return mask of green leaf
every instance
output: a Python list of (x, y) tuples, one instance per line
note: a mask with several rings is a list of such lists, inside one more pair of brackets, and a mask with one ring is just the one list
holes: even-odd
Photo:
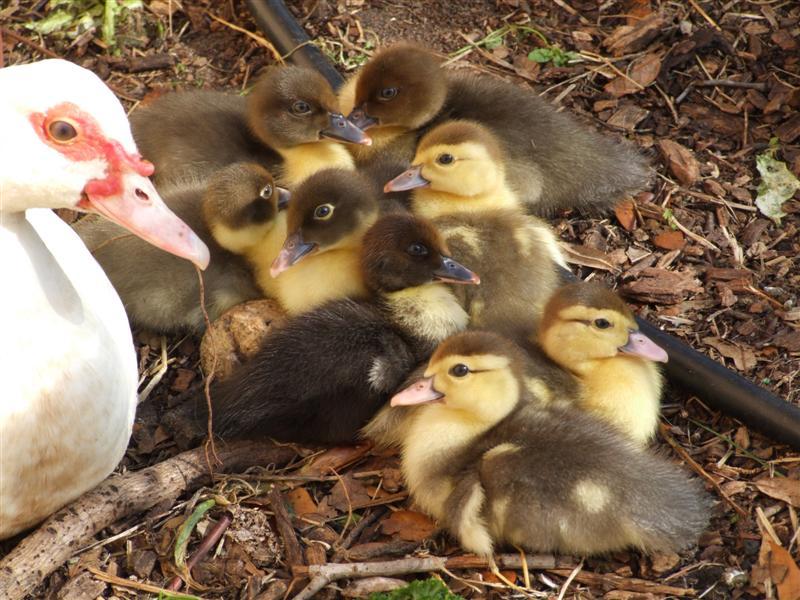
[(546, 63), (552, 61), (553, 57), (553, 50), (550, 48), (538, 48), (528, 53), (528, 59), (541, 64)]
[(186, 563), (186, 554), (189, 540), (192, 532), (199, 521), (210, 509), (216, 505), (216, 500), (210, 499), (198, 505), (188, 519), (182, 525), (178, 533), (174, 554), (175, 563), (179, 570), (183, 573)]
[(44, 19), (38, 21), (34, 21), (24, 24), (26, 28), (34, 31), (42, 35), (47, 35), (56, 31), (60, 31), (72, 25), (74, 17), (71, 13), (65, 10), (58, 10), (52, 12)]
[(762, 214), (770, 218), (778, 225), (786, 214), (782, 209), (782, 203), (791, 198), (800, 187), (800, 182), (788, 168), (785, 162), (773, 158), (778, 146), (772, 147), (772, 142), (769, 149), (756, 157), (756, 165), (762, 180), (759, 186), (756, 204)]
[(429, 578), (431, 579), (413, 581), (409, 585), (390, 592), (382, 593), (373, 593), (369, 596), (369, 600), (464, 600), (462, 596), (453, 594), (441, 580), (436, 578)]

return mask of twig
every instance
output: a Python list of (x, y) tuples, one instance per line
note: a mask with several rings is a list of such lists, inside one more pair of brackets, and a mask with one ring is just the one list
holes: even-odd
[(24, 37), (5, 27), (0, 27), (2, 34), (10, 38), (26, 45), (40, 53), (51, 58), (55, 58), (59, 59), (63, 57), (54, 52)]
[[(190, 572), (193, 567), (208, 554), (217, 543), (232, 522), (232, 518), (230, 512), (225, 512), (219, 520), (214, 526), (206, 535), (195, 551), (186, 562), (186, 572)], [(184, 581), (178, 575), (171, 580), (166, 589), (172, 591), (179, 591)]]
[(660, 432), (665, 441), (679, 454), (696, 473), (711, 483), (714, 488), (727, 503), (741, 516), (746, 518), (749, 514), (734, 502), (730, 497), (712, 477), (698, 464), (674, 438), (669, 432), (667, 427), (663, 422), (660, 426)]
[(125, 579), (105, 572), (95, 567), (89, 566), (86, 569), (93, 574), (96, 579), (121, 587), (157, 594), (161, 597), (167, 598), (191, 600), (202, 600), (197, 596), (186, 594), (174, 595), (169, 589), (161, 588), (157, 586), (136, 581)]
[(138, 397), (137, 403), (142, 404), (149, 396), (152, 391), (160, 382), (166, 372), (167, 372), (169, 363), (168, 357), (166, 337), (162, 335), (160, 339), (161, 351), (161, 356), (158, 364), (159, 368), (145, 387)]
[[(665, 595), (683, 598), (698, 596), (696, 590), (689, 588), (682, 588), (664, 585), (647, 580), (625, 577), (610, 573), (596, 573), (589, 571), (583, 571), (575, 574), (574, 580), (587, 585), (602, 587), (602, 589), (615, 589), (648, 594)], [(548, 572), (564, 577), (568, 577), (574, 572), (567, 569), (559, 568), (557, 569), (547, 569)]]
[(213, 480), (214, 466), (209, 455), (209, 451), (218, 465), (219, 461), (214, 440), (213, 427), (213, 410), (210, 391), (210, 386), (214, 379), (216, 373), (217, 359), (217, 352), (215, 340), (205, 302), (205, 291), (204, 280), (201, 269), (195, 264), (195, 269), (197, 273), (199, 285), (199, 298), (200, 306), (203, 316), (206, 329), (206, 333), (209, 337), (212, 356), (212, 362), (210, 371), (204, 380), (203, 389), (208, 411), (207, 424), (207, 441), (204, 445), (205, 453), (205, 458), (210, 476)]
[(345, 539), (341, 543), (337, 545), (337, 549), (332, 558), (335, 561), (340, 560), (347, 549), (349, 549), (364, 530), (370, 525), (376, 522), (384, 513), (384, 509), (380, 509), (372, 512), (368, 515), (363, 517), (353, 528)]
[(619, 76), (625, 79), (636, 86), (640, 90), (644, 90), (645, 86), (634, 80), (624, 72), (617, 67), (607, 58), (597, 53), (587, 51), (583, 51), (579, 54), (585, 58), (594, 62), (601, 62), (613, 71)]
[(670, 215), (667, 220), (669, 225), (678, 229), (684, 233), (687, 237), (704, 246), (719, 253), (721, 250), (716, 245), (690, 230), (680, 223), (674, 215)]
[(701, 16), (718, 31), (722, 31), (720, 27), (705, 11), (697, 2), (696, 0), (689, 0), (690, 3)]
[(288, 512), (285, 506), (282, 495), (276, 486), (272, 486), (268, 494), (269, 501), (275, 516), (277, 528), (284, 545), (287, 564), (291, 567), (304, 564), (302, 550), (298, 541)]
[[(439, 557), (409, 558), (394, 561), (351, 563), (344, 564), (330, 563), (323, 565), (310, 565), (306, 567), (293, 569), (294, 576), (312, 576), (311, 582), (293, 600), (308, 600), (327, 585), (335, 581), (348, 578), (361, 578), (375, 576), (388, 576), (461, 569), (486, 569), (489, 565), (489, 560), (475, 556), (461, 556), (450, 558)], [(535, 555), (525, 557), (528, 569), (556, 569), (557, 560), (553, 555)], [(521, 557), (515, 553), (495, 556), (496, 564), (502, 568), (521, 569), (522, 563)], [(572, 569), (574, 565), (558, 564)]]
[(275, 60), (280, 64), (284, 64), (285, 61), (276, 47), (265, 38), (248, 30), (231, 23), (215, 15), (209, 11), (205, 11), (212, 19), (232, 29), (246, 35), (271, 52)]
[[(95, 488), (52, 516), (0, 561), (0, 585), (4, 600), (20, 600), (32, 591), (41, 581), (72, 556), (76, 549), (86, 546), (96, 533), (124, 517), (144, 511), (162, 502), (210, 483), (209, 475), (203, 464), (203, 450), (199, 448), (178, 455), (151, 467), (121, 476), (112, 476)], [(243, 441), (226, 445), (219, 454), (224, 470), (234, 472), (254, 466), (273, 463), (285, 464), (296, 455), (291, 448), (260, 442)]]
[(715, 87), (715, 86), (736, 88), (753, 89), (763, 92), (767, 90), (767, 86), (765, 83), (755, 82), (743, 82), (732, 80), (710, 79), (706, 80), (693, 82), (694, 87)]
[(562, 586), (558, 596), (557, 600), (563, 600), (564, 597), (568, 589), (571, 584), (579, 574), (583, 567), (583, 561), (581, 561), (570, 574), (567, 578)]

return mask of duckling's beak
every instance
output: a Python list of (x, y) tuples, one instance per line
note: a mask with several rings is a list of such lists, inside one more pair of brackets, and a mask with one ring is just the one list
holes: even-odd
[(178, 217), (166, 205), (147, 176), (153, 173), (153, 168), (150, 163), (140, 160), (141, 165), (135, 170), (127, 170), (120, 175), (120, 184), (118, 189), (110, 190), (105, 180), (90, 181), (83, 190), (83, 198), (77, 206), (80, 210), (98, 213), (157, 247), (178, 256), (189, 260), (202, 269), (207, 268), (210, 258), (209, 249), (203, 241)]
[(444, 394), (435, 390), (433, 383), (435, 379), (431, 376), (418, 381), (392, 397), (390, 403), (391, 407), (414, 405), (430, 402), (439, 401), (444, 398)]
[(278, 198), (277, 203), (278, 210), (282, 210), (288, 207), (291, 197), (291, 193), (286, 189), (281, 187), (277, 187)]
[(433, 273), (435, 281), (462, 284), (480, 284), (480, 277), (476, 274), (459, 263), (448, 257), (442, 255), (440, 266)]
[(429, 186), (431, 182), (422, 176), (422, 165), (417, 165), (410, 168), (390, 181), (386, 183), (383, 189), (384, 193), (396, 192), (409, 190)]
[(619, 351), (626, 354), (635, 355), (653, 361), (666, 363), (668, 360), (668, 355), (666, 351), (659, 346), (639, 330), (631, 330), (629, 334), (628, 342), (623, 346), (619, 348)]
[(373, 140), (360, 128), (354, 124), (340, 113), (329, 113), (329, 123), (328, 127), (320, 132), (320, 136), (348, 143), (367, 145), (371, 145)]
[(270, 274), (274, 278), (301, 260), (305, 257), (318, 249), (317, 244), (304, 242), (301, 231), (297, 231), (287, 237), (281, 250), (271, 265)]
[(364, 105), (356, 108), (348, 115), (347, 119), (356, 126), (363, 130), (367, 130), (371, 127), (379, 124), (379, 120), (377, 118), (367, 115)]

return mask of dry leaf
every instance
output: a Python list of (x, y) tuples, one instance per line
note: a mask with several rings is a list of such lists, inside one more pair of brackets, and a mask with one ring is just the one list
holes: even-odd
[(299, 474), (305, 476), (313, 476), (332, 475), (334, 470), (337, 471), (363, 457), (371, 446), (369, 444), (364, 443), (352, 446), (341, 446), (331, 448), (315, 458), (311, 463), (307, 464), (300, 469)]
[(691, 186), (700, 176), (699, 166), (691, 150), (669, 139), (663, 139), (658, 142), (659, 148), (672, 174), (685, 186)]
[(436, 527), (435, 523), (428, 517), (424, 514), (413, 511), (400, 510), (394, 512), (386, 519), (381, 522), (381, 530), (384, 534), (391, 535), (396, 534), (403, 540), (416, 542), (421, 541), (429, 537), (435, 531)]
[(677, 250), (683, 248), (685, 244), (685, 238), (683, 233), (679, 231), (666, 231), (656, 236), (653, 241), (654, 245), (660, 248), (668, 250)]
[(757, 362), (756, 357), (751, 348), (747, 347), (741, 347), (716, 337), (708, 337), (701, 340), (706, 344), (713, 347), (723, 356), (733, 360), (737, 370), (742, 371), (748, 371), (755, 367)]
[(342, 512), (348, 512), (353, 506), (362, 504), (372, 499), (363, 483), (353, 477), (352, 473), (347, 473), (334, 485), (328, 497), (330, 505)]
[(638, 21), (634, 24), (621, 26), (615, 29), (603, 42), (603, 46), (605, 47), (616, 56), (632, 53), (642, 49), (660, 33), (665, 21), (661, 15), (655, 13)]
[(318, 507), (307, 490), (302, 487), (298, 487), (288, 492), (287, 492), (285, 496), (291, 507), (294, 514), (300, 516), (307, 514), (318, 513)]
[(661, 60), (657, 54), (647, 54), (632, 64), (629, 72), (626, 77), (618, 76), (612, 80), (604, 87), (604, 91), (617, 98), (629, 94), (635, 93), (645, 88), (655, 81), (661, 68)]
[(626, 104), (622, 106), (606, 121), (608, 125), (621, 128), (627, 131), (633, 131), (640, 122), (649, 115), (649, 111), (641, 107), (631, 104)]
[(770, 478), (754, 482), (756, 487), (763, 493), (769, 496), (785, 502), (795, 507), (800, 507), (800, 481), (788, 478)]
[(617, 219), (624, 229), (628, 231), (633, 231), (636, 223), (635, 218), (634, 202), (632, 198), (627, 198), (616, 204), (614, 211)]
[(613, 272), (618, 272), (619, 270), (608, 258), (606, 254), (600, 251), (585, 245), (570, 244), (565, 242), (558, 242), (566, 261), (571, 264), (575, 264)]
[(767, 575), (777, 588), (779, 600), (800, 600), (800, 570), (789, 552), (765, 535), (759, 555), (759, 565), (762, 569), (761, 575)]

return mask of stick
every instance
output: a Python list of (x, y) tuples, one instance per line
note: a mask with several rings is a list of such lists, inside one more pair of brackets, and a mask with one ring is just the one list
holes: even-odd
[[(27, 537), (0, 562), (0, 589), (5, 600), (20, 600), (28, 594), (51, 573), (71, 557), (76, 549), (86, 546), (97, 532), (126, 516), (144, 511), (183, 492), (192, 491), (210, 482), (202, 447), (178, 455), (149, 468), (122, 476), (112, 476), (95, 488), (52, 516)], [(296, 455), (289, 447), (281, 447), (266, 443), (248, 442), (236, 442), (225, 446), (218, 452), (226, 470), (232, 472), (267, 463), (285, 464)]]
[(277, 528), (284, 545), (287, 565), (291, 567), (299, 566), (304, 564), (302, 549), (298, 541), (288, 512), (285, 506), (282, 495), (276, 486), (272, 486), (268, 495), (271, 507), (275, 515)]
[(59, 55), (33, 41), (26, 38), (5, 27), (0, 27), (2, 34), (7, 36), (10, 38), (26, 45), (40, 53), (51, 58), (64, 58)]
[[(664, 585), (647, 580), (624, 577), (610, 573), (597, 573), (586, 571), (582, 571), (574, 575), (574, 580), (587, 585), (601, 587), (605, 589), (610, 588), (634, 592), (673, 596), (686, 598), (697, 596), (697, 591), (692, 588), (682, 588)], [(547, 569), (548, 572), (565, 577), (573, 575), (574, 571), (563, 568)]]
[[(232, 522), (232, 517), (230, 513), (226, 512), (206, 535), (195, 551), (186, 562), (186, 572), (190, 573), (192, 568), (210, 552), (210, 551), (217, 543)], [(179, 591), (184, 581), (178, 575), (171, 580), (166, 589), (172, 591)]]
[(712, 87), (716, 86), (725, 87), (751, 89), (755, 89), (764, 92), (768, 89), (765, 83), (755, 82), (743, 82), (732, 80), (709, 79), (709, 80), (700, 81), (692, 83), (696, 87)]
[[(313, 565), (293, 569), (293, 573), (296, 577), (303, 576), (313, 576), (311, 581), (293, 600), (308, 600), (327, 585), (335, 581), (348, 578), (360, 578), (376, 576), (389, 576), (445, 570), (483, 568), (488, 568), (489, 560), (476, 556), (448, 557), (407, 558), (395, 561), (339, 564), (334, 562), (323, 565)], [(526, 557), (528, 569), (554, 569), (557, 561), (553, 555), (535, 555)], [(519, 555), (498, 555), (495, 562), (502, 568), (521, 569), (522, 561)]]

